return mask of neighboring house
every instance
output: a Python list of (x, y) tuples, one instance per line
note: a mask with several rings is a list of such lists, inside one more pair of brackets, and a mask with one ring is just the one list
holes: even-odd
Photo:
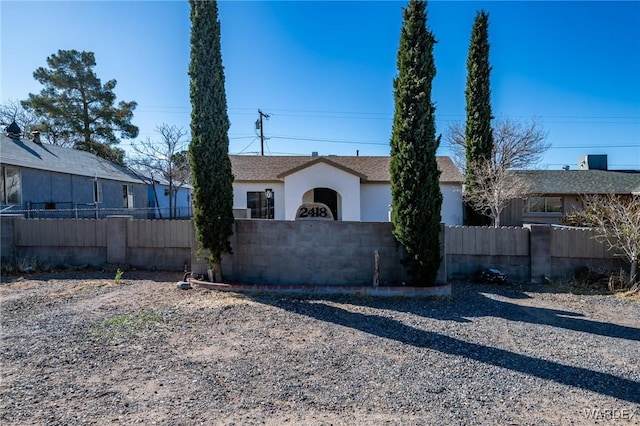
[[(192, 215), (192, 186), (187, 184), (178, 185), (174, 183), (173, 192), (173, 206), (170, 205), (170, 192), (169, 183), (163, 178), (149, 178), (149, 182), (153, 181), (153, 185), (149, 185), (148, 189), (149, 205), (150, 209), (149, 214), (149, 218), (161, 218), (165, 219), (170, 218), (190, 218)], [(173, 215), (170, 209), (171, 207), (173, 208)]]
[(628, 171), (612, 171), (606, 170), (606, 159), (599, 165), (605, 169), (587, 169), (582, 162), (583, 170), (518, 170), (513, 172), (525, 180), (528, 186), (527, 194), (523, 194), (523, 199), (513, 200), (503, 212), (501, 216), (501, 226), (520, 226), (527, 223), (550, 224), (560, 224), (563, 216), (572, 211), (583, 207), (582, 198), (587, 195), (614, 194), (625, 196), (640, 195), (640, 172)]
[(29, 217), (103, 217), (107, 214), (132, 214), (137, 217), (147, 217), (147, 210), (149, 202), (147, 185), (131, 172), (108, 161), (84, 151), (40, 143), (37, 134), (32, 141), (19, 138), (19, 128), (11, 132), (8, 126), (8, 135), (1, 135), (0, 152), (1, 177), (0, 184), (0, 203), (5, 213), (28, 210)]
[[(391, 204), (390, 167), (390, 157), (351, 156), (230, 156), (233, 175), (234, 209), (250, 209), (251, 218), (269, 218), (281, 220), (295, 220), (298, 209), (303, 203), (322, 202), (330, 208), (336, 221), (359, 221), (388, 222)], [(449, 157), (437, 157), (438, 167), (441, 172), (440, 183), (443, 196), (442, 221), (448, 225), (462, 225), (462, 185), (464, 178)], [(267, 198), (267, 188), (272, 196)]]

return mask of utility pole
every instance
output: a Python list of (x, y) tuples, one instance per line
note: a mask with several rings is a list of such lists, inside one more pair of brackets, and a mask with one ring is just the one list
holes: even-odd
[(258, 129), (260, 130), (261, 148), (261, 155), (264, 156), (264, 141), (263, 122), (263, 118), (269, 119), (270, 116), (268, 114), (264, 114), (259, 108), (258, 110), (259, 116), (259, 120), (256, 121), (256, 129), (260, 128)]

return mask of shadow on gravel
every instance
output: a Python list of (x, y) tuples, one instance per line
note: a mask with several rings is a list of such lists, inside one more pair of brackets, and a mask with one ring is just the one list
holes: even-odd
[(492, 286), (478, 286), (471, 284), (453, 287), (453, 298), (441, 301), (436, 304), (427, 303), (423, 304), (403, 303), (402, 299), (363, 297), (349, 299), (349, 303), (380, 309), (390, 309), (436, 319), (460, 322), (470, 322), (469, 318), (492, 316), (502, 318), (511, 321), (544, 325), (608, 337), (625, 339), (635, 341), (640, 341), (640, 329), (628, 326), (585, 319), (583, 313), (544, 308), (525, 306), (510, 302), (495, 299), (489, 296), (491, 294), (511, 299), (531, 299), (532, 297), (514, 287)]
[[(493, 347), (468, 342), (437, 333), (414, 328), (388, 317), (356, 313), (325, 303), (329, 301), (363, 305), (381, 309), (394, 310), (445, 320), (468, 321), (464, 316), (499, 316), (516, 321), (526, 321), (588, 332), (598, 332), (603, 335), (638, 340), (639, 329), (564, 317), (559, 315), (580, 315), (568, 312), (518, 306), (513, 304), (494, 300), (478, 293), (475, 302), (470, 303), (467, 297), (462, 305), (443, 308), (442, 304), (455, 304), (455, 299), (434, 304), (426, 303), (419, 308), (409, 311), (402, 309), (402, 299), (345, 297), (328, 298), (324, 300), (316, 298), (276, 297), (272, 295), (256, 295), (248, 296), (254, 301), (320, 320), (359, 330), (366, 333), (417, 347), (427, 348), (444, 353), (462, 357), (563, 384), (587, 390), (634, 403), (640, 403), (640, 383), (613, 375), (536, 358)], [(449, 312), (449, 315), (439, 315), (441, 311)]]

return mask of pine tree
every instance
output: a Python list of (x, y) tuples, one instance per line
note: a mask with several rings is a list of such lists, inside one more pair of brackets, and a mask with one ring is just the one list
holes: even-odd
[(232, 252), (229, 239), (232, 234), (233, 214), (233, 179), (228, 151), (229, 142), (228, 135), (229, 123), (224, 82), (224, 73), (221, 54), (220, 31), (217, 2), (208, 0), (190, 0), (191, 33), (190, 92), (192, 106), (191, 125), (192, 138), (189, 147), (189, 157), (192, 174), (194, 213), (193, 218), (196, 231), (196, 237), (202, 249), (208, 252), (207, 261), (216, 274), (216, 280), (220, 279), (220, 265), (223, 254)]
[(410, 255), (406, 263), (413, 285), (434, 286), (441, 259), (439, 242), (442, 198), (439, 183), (440, 173), (437, 166), (436, 151), (440, 142), (435, 130), (435, 105), (431, 102), (432, 82), (436, 72), (433, 55), (433, 48), (436, 40), (426, 26), (426, 2), (419, 0), (410, 0), (403, 12), (404, 18), (397, 57), (398, 74), (394, 80), (395, 109), (391, 142), (391, 159), (390, 168), (391, 178), (393, 234)]
[[(466, 158), (467, 170), (465, 184), (465, 191), (472, 194), (474, 190), (474, 175), (473, 170), (480, 170), (484, 168), (484, 163), (492, 158), (493, 144), (493, 138), (491, 124), (493, 118), (490, 100), (490, 74), (491, 68), (489, 63), (488, 14), (481, 10), (476, 16), (473, 26), (467, 62), (466, 103), (466, 127), (465, 131), (466, 149)], [(474, 210), (471, 206), (466, 205), (466, 222), (470, 225), (486, 225), (490, 223), (490, 218)]]
[(29, 99), (22, 102), (22, 106), (28, 111), (33, 112), (40, 120), (40, 129), (55, 135), (49, 135), (53, 140), (62, 139), (77, 149), (87, 151), (122, 165), (124, 161), (124, 151), (114, 146), (120, 142), (114, 131), (119, 131), (122, 138), (135, 138), (138, 134), (138, 128), (130, 123), (137, 103), (121, 101), (116, 107), (114, 90), (117, 84), (116, 80), (110, 80), (103, 85), (93, 70), (96, 63), (94, 53), (74, 50), (60, 50), (46, 59), (49, 68), (40, 67), (34, 73), (34, 78), (45, 86), (39, 94), (29, 94)]

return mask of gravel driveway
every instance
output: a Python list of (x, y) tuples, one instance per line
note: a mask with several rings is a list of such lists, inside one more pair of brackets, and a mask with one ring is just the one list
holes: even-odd
[(457, 282), (451, 299), (416, 299), (343, 296), (307, 297), (221, 293), (202, 289), (178, 290), (175, 284), (182, 274), (138, 272), (126, 272), (118, 284), (113, 273), (85, 272), (8, 278), (0, 286), (0, 359), (0, 423), (4, 425), (147, 424), (186, 425), (202, 424), (467, 425), (640, 424), (640, 302), (602, 295), (577, 295), (542, 286), (488, 286)]

